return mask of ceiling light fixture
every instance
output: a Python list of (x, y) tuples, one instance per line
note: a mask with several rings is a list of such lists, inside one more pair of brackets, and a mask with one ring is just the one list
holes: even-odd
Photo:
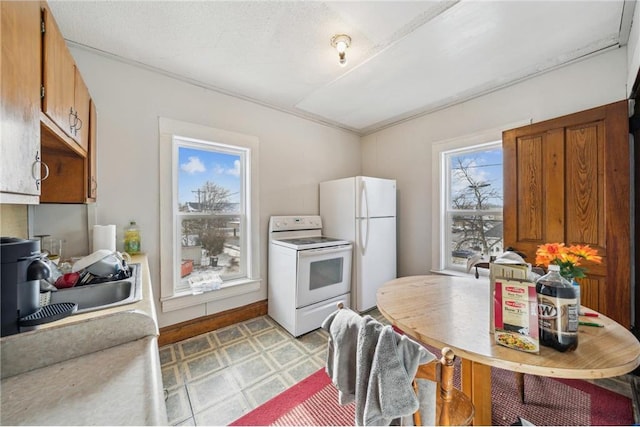
[(339, 57), (339, 62), (341, 66), (346, 66), (347, 61), (346, 60), (346, 49), (350, 47), (351, 41), (350, 36), (343, 34), (334, 35), (331, 40), (331, 45), (338, 51)]

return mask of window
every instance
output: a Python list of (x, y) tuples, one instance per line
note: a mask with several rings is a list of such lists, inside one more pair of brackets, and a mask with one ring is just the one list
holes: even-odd
[(164, 312), (257, 290), (258, 261), (257, 180), (257, 139), (249, 136), (161, 118), (160, 123), (161, 187), (172, 191), (161, 191), (161, 248), (162, 270), (161, 298)]
[(446, 151), (441, 154), (445, 169), (444, 227), (443, 231), (445, 256), (444, 261), (444, 269), (459, 270), (466, 270), (468, 258), (476, 254), (490, 256), (503, 252), (502, 181), (502, 151), (501, 142), (468, 148)]
[(181, 265), (180, 276), (175, 282), (175, 292), (193, 289), (196, 293), (215, 286), (220, 283), (246, 276), (247, 244), (245, 239), (247, 195), (246, 172), (248, 149), (226, 146), (218, 143), (194, 140), (174, 135), (175, 174), (177, 178), (177, 196), (174, 201), (176, 228), (178, 234), (176, 252)]
[[(503, 129), (518, 127), (529, 122), (522, 121), (437, 143), (432, 145), (432, 249), (431, 270), (442, 274), (467, 274), (467, 261), (469, 257), (479, 253), (488, 257), (503, 253), (503, 186), (502, 143), (501, 138)], [(478, 273), (488, 275), (487, 271), (480, 269)]]

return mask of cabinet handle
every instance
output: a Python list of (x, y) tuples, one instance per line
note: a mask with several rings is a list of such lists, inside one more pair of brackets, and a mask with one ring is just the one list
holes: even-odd
[(73, 132), (75, 127), (77, 123), (77, 113), (74, 113), (74, 111), (73, 107), (70, 107), (69, 119), (69, 123), (70, 131)]
[(82, 121), (78, 116), (78, 111), (76, 110), (74, 111), (73, 107), (70, 107), (69, 120), (70, 132), (72, 132), (74, 136), (77, 136), (78, 130), (82, 129)]
[[(46, 163), (42, 161), (38, 151), (36, 154), (35, 160), (32, 166), (32, 175), (35, 180), (36, 188), (38, 191), (40, 188), (40, 184), (49, 177), (49, 168)], [(39, 166), (43, 166), (45, 170), (45, 174), (43, 178), (38, 178), (39, 174), (36, 174), (36, 167), (41, 167)]]

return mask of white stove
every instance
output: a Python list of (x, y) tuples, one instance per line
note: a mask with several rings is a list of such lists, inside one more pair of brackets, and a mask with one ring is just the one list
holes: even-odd
[(352, 247), (351, 242), (322, 235), (322, 222), (320, 216), (275, 216), (270, 218), (269, 229), (269, 266), (268, 299), (269, 315), (293, 335), (298, 336), (318, 328), (326, 317), (336, 309), (338, 301), (350, 307), (350, 290)]

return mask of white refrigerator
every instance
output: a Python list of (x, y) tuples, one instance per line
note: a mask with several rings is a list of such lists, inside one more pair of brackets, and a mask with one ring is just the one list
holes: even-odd
[(352, 308), (360, 313), (376, 306), (376, 292), (381, 285), (397, 277), (396, 258), (396, 180), (359, 176), (320, 183), (320, 211), (324, 236), (350, 240), (354, 245), (351, 288)]

